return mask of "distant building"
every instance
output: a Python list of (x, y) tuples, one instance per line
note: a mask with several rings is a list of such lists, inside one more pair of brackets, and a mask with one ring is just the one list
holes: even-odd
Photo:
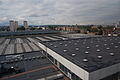
[(10, 26), (10, 31), (14, 32), (17, 31), (18, 25), (18, 21), (16, 21), (10, 20), (10, 24), (9, 28)]
[(27, 29), (28, 29), (28, 25), (27, 21), (24, 21), (24, 28)]
[(10, 31), (15, 31), (14, 25), (14, 21), (12, 20), (10, 20), (10, 24), (9, 28), (10, 26)]
[(15, 28), (15, 32), (17, 30), (18, 26), (18, 21), (15, 21), (15, 26), (14, 24)]

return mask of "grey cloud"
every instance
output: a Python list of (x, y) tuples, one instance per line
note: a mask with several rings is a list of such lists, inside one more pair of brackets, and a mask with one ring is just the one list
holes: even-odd
[(29, 21), (29, 24), (103, 24), (103, 23), (107, 24), (112, 23), (115, 21), (116, 21), (120, 20), (120, 15), (119, 17), (120, 12), (120, 8), (119, 3), (120, 5), (120, 0), (12, 0), (12, 2), (9, 0), (0, 0), (2, 1), (2, 5), (0, 5), (0, 10), (2, 10), (0, 13), (0, 17), (9, 17), (6, 19), (16, 19), (20, 21), (27, 20)]

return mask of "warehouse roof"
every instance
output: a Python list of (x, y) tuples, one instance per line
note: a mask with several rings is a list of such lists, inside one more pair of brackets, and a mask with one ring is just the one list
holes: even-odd
[(95, 38), (87, 38), (73, 39), (65, 40), (55, 41), (43, 42), (44, 46), (45, 45), (49, 48), (56, 52), (60, 55), (64, 57), (75, 64), (81, 67), (90, 72), (99, 69), (110, 66), (114, 64), (120, 63), (120, 37), (99, 37)]
[(38, 46), (37, 42), (47, 41), (56, 40), (62, 40), (60, 39), (65, 38), (58, 35), (43, 35), (45, 36), (42, 35), (40, 36), (34, 36), (30, 37), (32, 36), (26, 37), (22, 36), (24, 37), (4, 37), (0, 38), (0, 51), (1, 49), (0, 54), (1, 55), (13, 54), (18, 53), (29, 52), (36, 51), (40, 51), (40, 47)]

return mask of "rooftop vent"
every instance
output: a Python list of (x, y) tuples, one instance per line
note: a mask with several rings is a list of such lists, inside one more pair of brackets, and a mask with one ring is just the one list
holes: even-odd
[(115, 48), (118, 48), (118, 46), (115, 46)]
[(58, 46), (53, 46), (56, 48)]
[(69, 43), (71, 43), (70, 41)]
[(110, 47), (106, 48), (108, 50), (111, 48), (108, 48)]
[(105, 47), (107, 44), (104, 44)]
[(77, 43), (74, 43), (74, 45), (77, 45)]
[(59, 44), (62, 45), (62, 43)]
[(67, 52), (67, 50), (62, 50), (65, 52)]
[(89, 59), (85, 58), (84, 57), (83, 62), (88, 62), (88, 60)]
[(49, 44), (52, 46), (54, 44)]
[(100, 55), (96, 57), (100, 58), (98, 59), (102, 59), (102, 56)]
[(90, 46), (86, 47), (88, 49), (91, 47), (88, 47)]
[(80, 48), (76, 48), (74, 49), (78, 51), (79, 49)]
[(110, 43), (113, 45), (115, 43)]
[(85, 54), (88, 54), (90, 52), (86, 51), (85, 50)]
[(96, 47), (99, 47), (99, 45), (96, 45)]
[(72, 54), (72, 56), (75, 56), (77, 54)]
[(82, 43), (85, 44), (85, 42)]
[(114, 56), (114, 53), (110, 53), (111, 56)]
[(77, 42), (79, 42), (78, 40)]
[(103, 40), (106, 41), (108, 40)]
[(98, 52), (100, 52), (100, 49), (95, 50)]
[(67, 38), (62, 38), (63, 40), (67, 40)]
[(67, 46), (67, 44), (64, 45)]

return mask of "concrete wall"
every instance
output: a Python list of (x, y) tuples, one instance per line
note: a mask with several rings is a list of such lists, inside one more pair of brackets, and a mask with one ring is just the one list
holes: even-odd
[(96, 71), (90, 73), (90, 80), (98, 80), (106, 77), (116, 73), (120, 71), (120, 63), (118, 64), (112, 65), (112, 66), (100, 69)]

